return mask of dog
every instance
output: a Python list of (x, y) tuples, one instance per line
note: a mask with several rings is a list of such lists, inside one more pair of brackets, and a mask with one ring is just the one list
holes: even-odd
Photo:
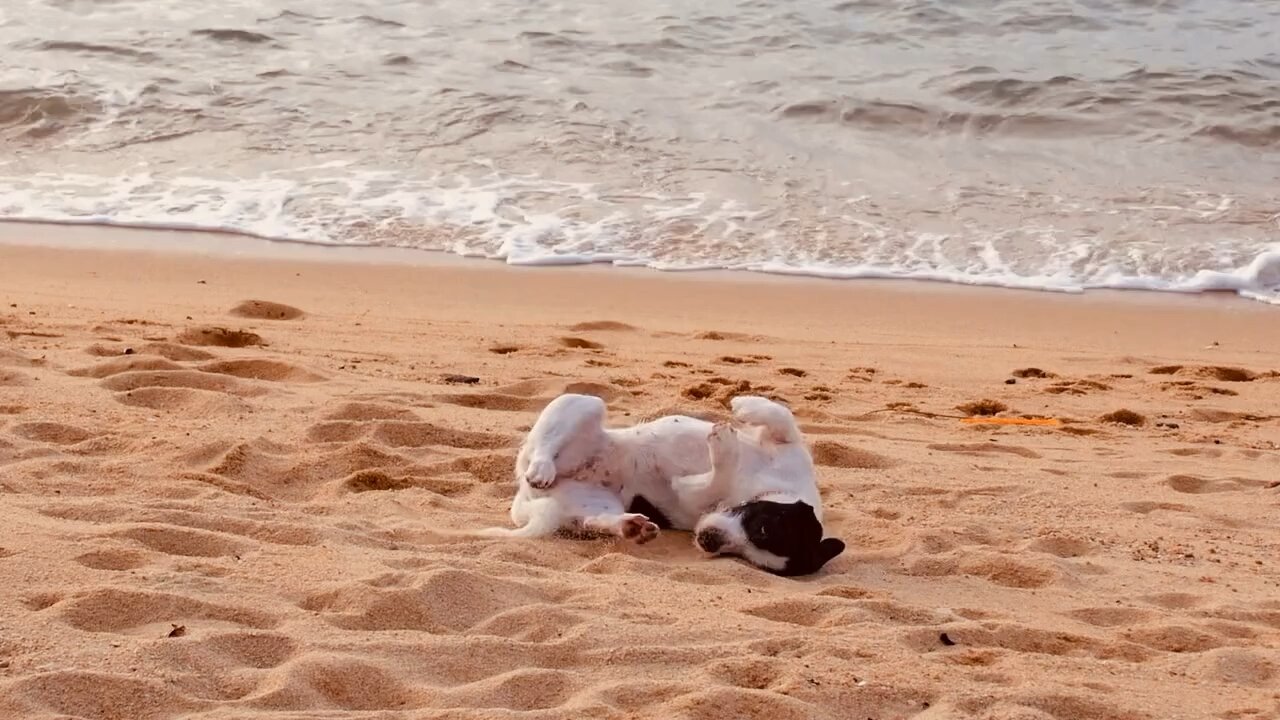
[(687, 416), (671, 415), (627, 428), (605, 428), (606, 405), (599, 397), (567, 393), (549, 403), (530, 430), (515, 460), (517, 489), (510, 511), (517, 528), (489, 528), (484, 535), (530, 538), (547, 536), (561, 531), (614, 535), (642, 544), (656, 538), (661, 529), (691, 530), (697, 547), (711, 555), (735, 556), (774, 574), (789, 576), (812, 574), (846, 549), (842, 540), (824, 537), (821, 504), (812, 459), (789, 408), (760, 396), (738, 396), (731, 401), (733, 423), (714, 423)]

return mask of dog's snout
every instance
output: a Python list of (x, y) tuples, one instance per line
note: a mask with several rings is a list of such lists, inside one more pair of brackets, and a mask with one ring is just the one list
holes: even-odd
[(706, 552), (713, 553), (720, 551), (725, 543), (724, 536), (717, 530), (703, 530), (697, 534), (695, 539), (698, 546)]

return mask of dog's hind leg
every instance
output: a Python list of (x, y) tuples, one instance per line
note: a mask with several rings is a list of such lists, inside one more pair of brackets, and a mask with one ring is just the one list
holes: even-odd
[(561, 495), (560, 499), (567, 509), (571, 506), (571, 525), (580, 531), (590, 534), (602, 534), (615, 536), (642, 544), (657, 537), (660, 528), (646, 516), (640, 513), (626, 512), (621, 499), (616, 493), (600, 486), (570, 481), (560, 486), (554, 492)]
[(643, 514), (627, 513), (598, 515), (584, 518), (579, 521), (581, 527), (584, 531), (613, 535), (642, 544), (654, 539), (659, 535), (660, 527)]
[(742, 424), (760, 427), (763, 432), (761, 439), (767, 439), (779, 444), (797, 443), (802, 442), (802, 437), (793, 415), (789, 409), (781, 404), (763, 397), (755, 396), (739, 396), (732, 399), (730, 404), (734, 418)]
[(512, 528), (496, 527), (479, 530), (477, 534), (490, 537), (536, 538), (551, 536), (571, 522), (573, 507), (567, 507), (564, 499), (548, 495), (535, 496), (531, 490), (521, 487), (517, 491), (511, 507), (511, 517), (517, 527)]
[(552, 487), (558, 475), (575, 470), (600, 452), (606, 441), (603, 425), (607, 407), (600, 398), (584, 395), (566, 394), (558, 397), (545, 407), (532, 427), (517, 456), (516, 469), (517, 479), (526, 481), (531, 487), (542, 489)]

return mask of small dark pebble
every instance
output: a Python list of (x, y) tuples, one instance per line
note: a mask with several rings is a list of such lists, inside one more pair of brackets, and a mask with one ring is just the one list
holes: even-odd
[(953, 646), (957, 643), (951, 639), (947, 633), (944, 632), (940, 634), (939, 639), (942, 644), (946, 646)]
[(172, 630), (166, 636), (170, 638), (179, 637), (185, 635), (186, 629), (184, 625), (172, 624)]
[(201, 284), (203, 285), (207, 284), (207, 281), (203, 280), (199, 280), (198, 282), (197, 280), (197, 284)]
[(1017, 380), (1013, 378), (1010, 378), (1005, 380), (1005, 384), (1009, 385), (1013, 385), (1017, 383)]
[(1218, 439), (1215, 439), (1214, 442), (1215, 445), (1218, 445), (1222, 444), (1222, 441)]
[(4, 661), (0, 661), (0, 669), (6, 669), (10, 667), (10, 661), (6, 660), (2, 660)]
[(124, 355), (131, 355), (135, 352), (133, 348), (129, 347), (130, 348), (125, 348), (123, 352)]
[(467, 385), (477, 384), (480, 382), (480, 378), (472, 376), (457, 374), (447, 374), (442, 377), (443, 382), (450, 384), (469, 384)]

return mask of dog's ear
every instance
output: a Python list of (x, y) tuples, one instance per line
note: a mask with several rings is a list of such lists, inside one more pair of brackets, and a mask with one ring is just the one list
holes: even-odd
[(816, 555), (817, 562), (815, 570), (821, 567), (831, 560), (838, 556), (846, 549), (846, 545), (842, 540), (835, 538), (826, 538), (820, 542)]
[(781, 570), (769, 570), (775, 574), (790, 577), (813, 574), (822, 568), (827, 562), (836, 557), (844, 551), (846, 547), (844, 542), (836, 538), (825, 538), (811, 552), (797, 557), (791, 557)]

